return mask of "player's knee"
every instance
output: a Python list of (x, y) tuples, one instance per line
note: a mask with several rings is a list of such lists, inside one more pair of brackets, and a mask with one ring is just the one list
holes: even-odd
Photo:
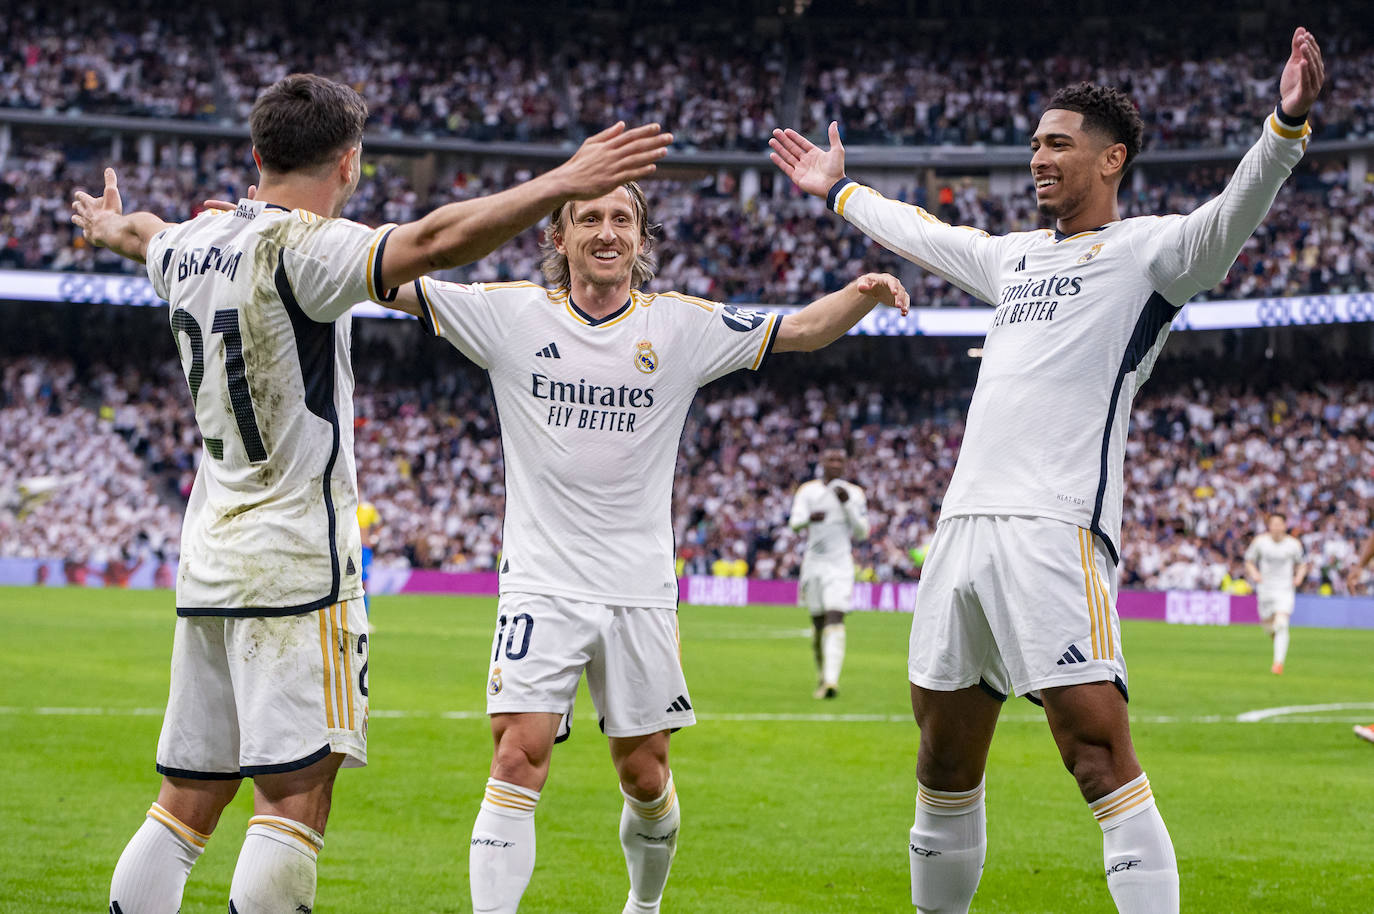
[(523, 738), (519, 734), (507, 732), (502, 738), (495, 749), (491, 777), (535, 790), (540, 790), (547, 775), (550, 760), (551, 748), (540, 741)]
[(1282, 614), (1278, 614), (1272, 619), (1272, 633), (1286, 632), (1289, 628), (1289, 616)]
[(1075, 742), (1061, 753), (1065, 767), (1073, 776), (1085, 800), (1092, 801), (1107, 795), (1123, 784), (1122, 768), (1130, 768), (1111, 745), (1086, 742)]
[(620, 773), (621, 786), (626, 793), (638, 800), (647, 801), (658, 798), (666, 790), (669, 778), (669, 772), (667, 764), (652, 763), (625, 768)]
[(965, 752), (959, 747), (935, 745), (923, 735), (918, 753), (917, 776), (919, 782), (932, 789), (957, 791), (972, 789), (982, 780), (985, 766), (982, 759), (975, 753)]
[(844, 623), (845, 613), (842, 611), (826, 611), (824, 615), (824, 626), (841, 625)]

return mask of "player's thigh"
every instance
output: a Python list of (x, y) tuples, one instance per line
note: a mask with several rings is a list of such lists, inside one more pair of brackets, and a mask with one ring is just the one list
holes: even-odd
[(676, 611), (672, 609), (608, 607), (610, 615), (594, 658), (588, 666), (588, 686), (601, 719), (602, 730), (610, 737), (636, 737), (656, 732), (676, 729), (694, 724), (695, 718), (682, 666)]
[(638, 800), (649, 801), (661, 796), (667, 785), (670, 767), (669, 762), (670, 732), (665, 730), (634, 737), (611, 737), (609, 741), (612, 760), (623, 788)]
[[(226, 619), (219, 617), (177, 617), (170, 669), (169, 694), (156, 754), (158, 771), (165, 777), (179, 781), (239, 781), (240, 770), (238, 709), (225, 638)], [(186, 804), (177, 805), (182, 812), (207, 806), (203, 797), (188, 796)], [(218, 788), (206, 787), (207, 796), (217, 794)]]
[(827, 613), (843, 613), (849, 611), (852, 604), (854, 584), (853, 569), (827, 575), (822, 579), (821, 588), (821, 599), (820, 604), (823, 611)]
[(364, 602), (358, 599), (332, 604), (310, 613), (278, 617), (231, 619), (226, 626), (226, 643), (235, 681), (241, 737), (240, 770), (245, 776), (278, 775), (313, 768), (338, 753), (345, 768), (366, 765), (367, 755), (369, 634)]
[(275, 816), (301, 823), (320, 833), (324, 834), (332, 802), (332, 792), (336, 776), (346, 757), (343, 753), (333, 753), (305, 767), (272, 774), (260, 774), (254, 778), (255, 791), (254, 814)]
[(977, 536), (977, 517), (956, 517), (940, 522), (924, 564), (912, 621), (909, 649), (908, 678), (916, 686), (935, 691), (950, 692), (981, 684), (1003, 697), (1011, 690), (1008, 677), (973, 582), (975, 549), (981, 548)]
[(1016, 694), (1037, 697), (1040, 689), (1088, 682), (1113, 681), (1124, 694), (1128, 683), (1120, 642), (1120, 627), (1116, 611), (1117, 569), (1101, 540), (1089, 531), (1068, 522), (1034, 517), (985, 517), (985, 535), (990, 544), (986, 567), (979, 569), (978, 592)]
[(579, 678), (592, 656), (607, 610), (600, 604), (580, 602), (549, 595), (514, 593), (503, 595), (499, 600), (486, 686), (488, 714), (525, 713), (564, 714), (572, 709)]

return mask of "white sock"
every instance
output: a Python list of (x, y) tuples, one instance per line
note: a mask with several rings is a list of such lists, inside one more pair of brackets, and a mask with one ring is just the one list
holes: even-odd
[(1104, 861), (1109, 889), (1120, 914), (1176, 914), (1179, 910), (1179, 879), (1175, 854), (1168, 832), (1156, 806), (1146, 775), (1143, 773), (1134, 780), (1089, 805), (1104, 833)]
[(470, 888), (474, 914), (515, 914), (532, 875), (535, 861), (535, 839), (534, 812), (541, 793), (514, 784), (490, 778), (472, 832), (469, 862)]
[(246, 835), (231, 882), (229, 908), (230, 914), (298, 914), (311, 911), (315, 900), (318, 856), (323, 844), (323, 836), (302, 823), (278, 816), (258, 815), (250, 818)]
[(203, 851), (210, 836), (196, 832), (154, 802), (141, 826), (126, 846), (117, 863), (112, 879), (110, 893), (110, 914), (175, 914), (180, 909), (185, 884), (192, 867)]
[(1286, 618), (1275, 622), (1273, 645), (1273, 664), (1284, 664), (1290, 641), (1289, 625)]
[(843, 664), (845, 652), (846, 634), (844, 623), (824, 625), (822, 636), (823, 670), (822, 674), (823, 684), (833, 686), (837, 685)]
[(933, 790), (918, 783), (915, 821), (910, 833), (910, 859), (913, 903), (919, 914), (966, 914), (978, 885), (986, 856), (986, 832), (983, 781), (973, 790), (957, 792)]
[(620, 838), (630, 878), (630, 889), (624, 914), (658, 914), (663, 892), (675, 852), (680, 822), (680, 808), (670, 772), (664, 792), (652, 801), (639, 801), (623, 791), (624, 803), (620, 825)]

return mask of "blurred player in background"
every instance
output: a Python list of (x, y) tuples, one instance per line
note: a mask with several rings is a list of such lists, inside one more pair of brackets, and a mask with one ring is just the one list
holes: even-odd
[(909, 845), (914, 904), (920, 912), (967, 912), (986, 858), (983, 772), (1002, 701), (1011, 691), (1042, 701), (1060, 754), (1103, 831), (1107, 885), (1121, 913), (1179, 911), (1178, 873), (1173, 846), (1132, 746), (1127, 711), (1127, 681), (1115, 608), (1125, 445), (1132, 399), (1151, 371), (1175, 316), (1190, 297), (1221, 282), (1306, 148), (1306, 117), (1324, 81), (1321, 56), (1313, 35), (1296, 29), (1280, 83), (1280, 102), (1222, 194), (1187, 215), (1121, 219), (1117, 199), (1122, 178), (1142, 145), (1143, 124), (1135, 107), (1119, 90), (1082, 84), (1054, 94), (1031, 140), (1031, 168), (1039, 208), (1056, 228), (994, 237), (972, 228), (949, 226), (920, 208), (888, 199), (846, 177), (837, 124), (831, 123), (827, 151), (793, 131), (774, 130), (772, 159), (796, 184), (886, 247), (995, 306), (965, 432), (918, 593), (908, 662), (913, 710), (921, 731), (916, 814)]
[(359, 503), (357, 514), (360, 532), (361, 556), (359, 565), (361, 582), (364, 589), (364, 608), (370, 618), (370, 593), (367, 588), (370, 578), (370, 570), (373, 558), (373, 543), (375, 534), (372, 529), (380, 520), (380, 513), (372, 502), (364, 501)]
[(809, 610), (813, 625), (813, 648), (818, 676), (817, 699), (835, 699), (845, 652), (845, 614), (850, 610), (854, 586), (853, 542), (866, 540), (869, 530), (865, 493), (862, 488), (843, 479), (847, 462), (845, 450), (831, 447), (821, 454), (822, 478), (803, 483), (795, 494), (789, 521), (791, 529), (808, 532), (800, 573), (799, 589), (801, 601)]
[(420, 279), (411, 288), (422, 322), (490, 374), (501, 426), (507, 493), (496, 629), (486, 691), (495, 746), (490, 776), (470, 840), (470, 883), (475, 913), (515, 913), (534, 870), (535, 814), (556, 740), (566, 737), (578, 682), (584, 671), (624, 796), (619, 832), (630, 880), (626, 914), (656, 914), (676, 848), (680, 812), (669, 763), (669, 733), (696, 722), (680, 658), (671, 502), (678, 445), (697, 388), (737, 369), (760, 370), (772, 352), (817, 350), (839, 338), (880, 301), (907, 310), (907, 295), (895, 277), (871, 273), (785, 317), (680, 295), (639, 291), (653, 277), (653, 226), (643, 191), (633, 182), (597, 199), (557, 207), (550, 218), (543, 269), (552, 289), (525, 282), (466, 285)]
[[(1349, 593), (1354, 594), (1358, 593), (1361, 586), (1364, 571), (1374, 559), (1374, 533), (1371, 533), (1365, 540), (1355, 561), (1347, 574), (1346, 582)], [(1374, 724), (1369, 725), (1354, 725), (1354, 732), (1360, 738), (1374, 744)]]
[(1274, 512), (1267, 517), (1267, 532), (1255, 537), (1244, 553), (1247, 577), (1256, 582), (1259, 616), (1273, 643), (1271, 672), (1277, 676), (1283, 673), (1290, 637), (1290, 619), (1294, 608), (1296, 589), (1307, 575), (1308, 567), (1301, 542), (1288, 533), (1286, 514)]
[(255, 779), (254, 810), (230, 888), (230, 912), (308, 912), (314, 905), (316, 870), (337, 770), (366, 763), (368, 634), (362, 604), (348, 309), (435, 269), (477, 260), (569, 198), (597, 194), (650, 171), (671, 138), (653, 126), (625, 132), (619, 126), (589, 139), (567, 163), (517, 188), (486, 198), (443, 206), (417, 222), (373, 229), (337, 217), (357, 185), (366, 105), (353, 89), (316, 76), (292, 74), (264, 91), (251, 112), (251, 134), (262, 187), (231, 214), (212, 212), (175, 226), (149, 213), (123, 214), (114, 173), (108, 168), (103, 198), (77, 193), (73, 218), (93, 243), (147, 264), (154, 290), (171, 303), (170, 318), (205, 448), (184, 518), (170, 695), (156, 758), (163, 779), (158, 798), (116, 865), (111, 888), (111, 914), (175, 914), (190, 870), (245, 776)]

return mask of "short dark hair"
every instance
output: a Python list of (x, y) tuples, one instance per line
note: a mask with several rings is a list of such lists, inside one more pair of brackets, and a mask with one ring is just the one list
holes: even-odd
[(1124, 176), (1143, 147), (1144, 125), (1137, 108), (1126, 94), (1115, 88), (1083, 82), (1056, 91), (1046, 109), (1060, 109), (1082, 114), (1084, 128), (1105, 134), (1115, 143), (1120, 143), (1126, 146), (1126, 158), (1121, 171)]
[(296, 74), (286, 76), (263, 91), (254, 104), (250, 116), (251, 139), (266, 169), (284, 173), (320, 166), (345, 149), (360, 144), (368, 111), (365, 101), (350, 87), (313, 74)]

